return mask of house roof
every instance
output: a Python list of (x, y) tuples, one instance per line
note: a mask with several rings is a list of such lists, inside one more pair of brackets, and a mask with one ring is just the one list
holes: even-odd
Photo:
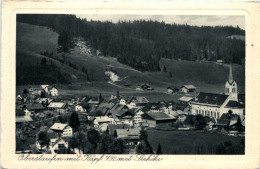
[(232, 101), (230, 100), (225, 107), (226, 108), (243, 108), (244, 106), (240, 104), (240, 103), (236, 101)]
[(31, 117), (29, 116), (16, 116), (16, 122), (29, 122), (33, 121)]
[(107, 116), (102, 116), (98, 118), (96, 118), (97, 122), (102, 122), (100, 123), (104, 122), (108, 122), (113, 121), (113, 118), (111, 118)]
[(50, 129), (55, 130), (60, 130), (61, 131), (65, 129), (66, 126), (67, 128), (68, 124), (60, 123), (55, 123), (54, 125), (50, 127)]
[(29, 89), (30, 88), (35, 89), (43, 89), (41, 85), (30, 85)]
[(138, 97), (133, 97), (127, 102), (129, 103), (133, 102), (137, 104), (139, 103), (140, 104), (149, 103), (148, 99), (146, 97), (140, 96)]
[(140, 134), (140, 129), (138, 128), (126, 128), (124, 129), (116, 129), (117, 137), (117, 138), (128, 139), (138, 139)]
[(196, 98), (197, 100), (196, 101), (197, 103), (201, 103), (215, 105), (220, 106), (225, 102), (228, 97), (228, 95), (220, 94), (208, 93), (200, 92), (198, 96)]
[(114, 134), (114, 131), (117, 129), (123, 129), (131, 127), (130, 126), (126, 124), (109, 124), (108, 127), (110, 134)]
[(165, 120), (176, 119), (176, 118), (167, 114), (163, 112), (153, 112), (149, 111), (149, 112), (144, 113), (154, 120)]
[(39, 110), (44, 109), (43, 105), (39, 103), (36, 103), (32, 104), (27, 104), (25, 105), (28, 110)]
[(192, 100), (194, 98), (192, 97), (183, 96), (177, 100), (184, 102), (188, 102)]
[(60, 137), (58, 138), (57, 138), (53, 145), (53, 146), (60, 142), (60, 141), (64, 141), (67, 145), (68, 143), (68, 139), (64, 137)]
[(184, 85), (181, 87), (183, 87), (187, 89), (195, 89), (197, 88), (193, 85)]
[(52, 102), (47, 106), (50, 108), (64, 108), (65, 107), (65, 103), (61, 102)]

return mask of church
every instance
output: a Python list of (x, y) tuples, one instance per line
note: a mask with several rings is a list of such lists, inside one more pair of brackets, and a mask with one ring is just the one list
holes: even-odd
[(231, 111), (234, 114), (236, 114), (240, 116), (245, 115), (245, 95), (243, 94), (238, 94), (237, 85), (237, 83), (233, 80), (232, 65), (230, 65), (229, 75), (229, 79), (228, 80), (225, 84), (225, 94), (220, 94), (201, 92), (199, 94), (195, 99), (194, 101), (190, 103), (191, 107), (191, 114), (193, 115), (197, 115), (199, 114), (203, 116), (207, 116), (215, 119), (219, 119), (220, 118), (222, 114), (227, 113)]

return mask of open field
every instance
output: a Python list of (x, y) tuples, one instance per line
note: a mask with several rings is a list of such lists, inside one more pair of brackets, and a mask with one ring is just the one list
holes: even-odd
[(163, 154), (198, 154), (198, 150), (201, 154), (210, 154), (208, 146), (211, 145), (211, 149), (212, 147), (220, 143), (224, 143), (226, 141), (231, 141), (234, 146), (236, 145), (240, 145), (241, 137), (237, 137), (229, 136), (218, 133), (208, 133), (197, 131), (169, 131), (151, 130), (147, 130), (148, 136), (148, 140), (152, 147), (155, 152), (160, 142), (162, 149)]

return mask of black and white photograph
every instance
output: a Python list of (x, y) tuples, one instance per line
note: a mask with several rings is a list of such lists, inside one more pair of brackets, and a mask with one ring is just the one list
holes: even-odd
[(142, 154), (165, 155), (245, 155), (245, 122), (246, 116), (245, 95), (245, 59), (246, 51), (245, 34), (245, 15), (181, 15), (109, 14), (46, 14), (33, 13), (27, 14), (16, 14), (16, 76), (15, 111), (15, 154)]

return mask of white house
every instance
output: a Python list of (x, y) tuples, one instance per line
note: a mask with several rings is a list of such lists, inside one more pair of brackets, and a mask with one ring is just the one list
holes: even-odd
[(134, 122), (134, 124), (140, 125), (140, 124), (142, 121), (142, 115), (145, 113), (140, 109), (138, 109), (135, 114), (133, 118)]
[(232, 67), (230, 64), (229, 80), (226, 82), (225, 87), (225, 94), (221, 94), (209, 93), (200, 92), (198, 96), (195, 99), (195, 101), (190, 102), (191, 106), (191, 113), (195, 115), (198, 114), (202, 114), (200, 115), (211, 117), (216, 119), (220, 118), (223, 113), (228, 113), (226, 112), (232, 111), (233, 114), (241, 115), (245, 115), (245, 110), (244, 105), (237, 101), (240, 100), (239, 96), (237, 92), (237, 85), (235, 81), (233, 80), (232, 71)]
[(79, 104), (75, 106), (75, 111), (80, 112), (85, 112), (86, 110), (82, 107), (83, 106)]
[(119, 104), (124, 105), (126, 105), (126, 101), (122, 96), (119, 100)]
[(73, 136), (73, 132), (71, 127), (67, 124), (61, 123), (55, 123), (54, 125), (50, 127), (50, 129), (56, 132), (57, 132), (58, 136), (65, 137), (71, 137)]
[(55, 154), (62, 148), (68, 149), (69, 145), (69, 143), (67, 139), (63, 138), (59, 137), (61, 138), (55, 138), (50, 140), (50, 149), (52, 154)]
[(58, 89), (55, 87), (53, 87), (49, 89), (49, 94), (52, 96), (58, 96), (59, 92), (58, 94)]

